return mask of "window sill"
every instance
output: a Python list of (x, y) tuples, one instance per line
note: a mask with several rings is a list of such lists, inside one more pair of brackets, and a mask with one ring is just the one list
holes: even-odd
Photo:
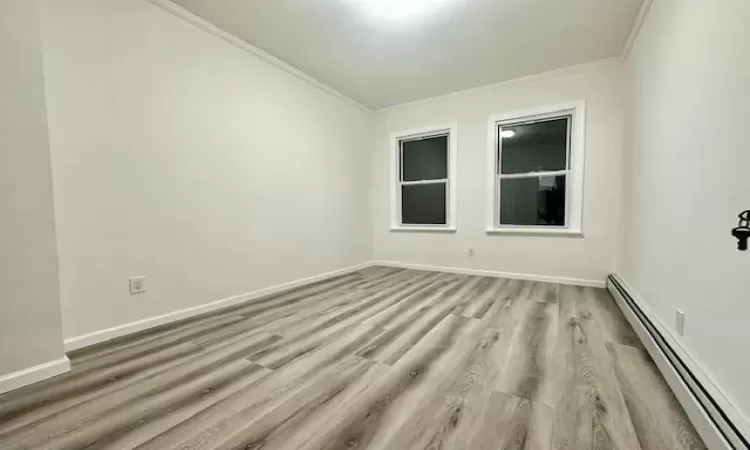
[(427, 227), (419, 226), (409, 227), (397, 226), (395, 227), (391, 227), (390, 230), (392, 232), (424, 232), (447, 233), (456, 233), (456, 227)]
[(520, 235), (541, 236), (564, 237), (581, 238), (584, 236), (582, 230), (578, 229), (552, 229), (541, 227), (535, 227), (521, 228), (510, 227), (506, 228), (491, 228), (486, 230), (486, 234), (511, 235)]

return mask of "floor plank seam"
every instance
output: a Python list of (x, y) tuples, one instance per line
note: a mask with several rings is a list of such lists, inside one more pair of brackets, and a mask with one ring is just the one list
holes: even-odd
[(126, 338), (74, 355), (70, 374), (0, 396), (0, 449), (30, 448), (197, 449), (261, 448), (265, 450), (357, 448), (374, 450), (508, 448), (535, 450), (706, 450), (682, 410), (611, 297), (603, 289), (391, 268), (371, 267), (355, 273), (278, 293), (263, 299)]

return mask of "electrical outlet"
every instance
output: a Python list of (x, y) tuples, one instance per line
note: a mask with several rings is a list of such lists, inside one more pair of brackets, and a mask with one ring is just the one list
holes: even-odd
[(681, 335), (683, 335), (684, 331), (684, 314), (681, 310), (677, 309), (676, 312), (676, 328), (677, 332)]
[(136, 277), (130, 277), (129, 282), (130, 294), (132, 295), (146, 292), (145, 280), (146, 276), (140, 276)]
[(473, 248), (469, 248), (468, 251), (468, 256), (473, 257), (475, 253), (475, 249)]

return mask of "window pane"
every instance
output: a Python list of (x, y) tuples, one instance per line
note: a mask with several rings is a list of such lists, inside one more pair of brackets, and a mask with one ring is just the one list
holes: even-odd
[(500, 223), (504, 225), (565, 226), (566, 179), (565, 175), (526, 178), (502, 179), (500, 189)]
[(529, 124), (522, 124), (502, 127), (501, 129), (507, 136), (501, 137), (501, 168), (503, 174), (524, 173), (539, 171), (546, 171), (563, 170), (567, 168), (568, 117)]
[(436, 224), (443, 225), (447, 224), (446, 217), (446, 183), (402, 185), (402, 224)]
[(403, 176), (402, 181), (413, 181), (439, 179), (443, 179), (447, 178), (447, 161), (448, 135), (438, 136), (416, 140), (402, 141), (402, 160)]

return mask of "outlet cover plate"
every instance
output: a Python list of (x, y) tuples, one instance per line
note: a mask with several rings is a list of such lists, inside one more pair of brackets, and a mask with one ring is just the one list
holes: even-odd
[(129, 284), (130, 294), (132, 295), (146, 292), (145, 280), (146, 276), (139, 276), (137, 277), (131, 277), (129, 280)]

